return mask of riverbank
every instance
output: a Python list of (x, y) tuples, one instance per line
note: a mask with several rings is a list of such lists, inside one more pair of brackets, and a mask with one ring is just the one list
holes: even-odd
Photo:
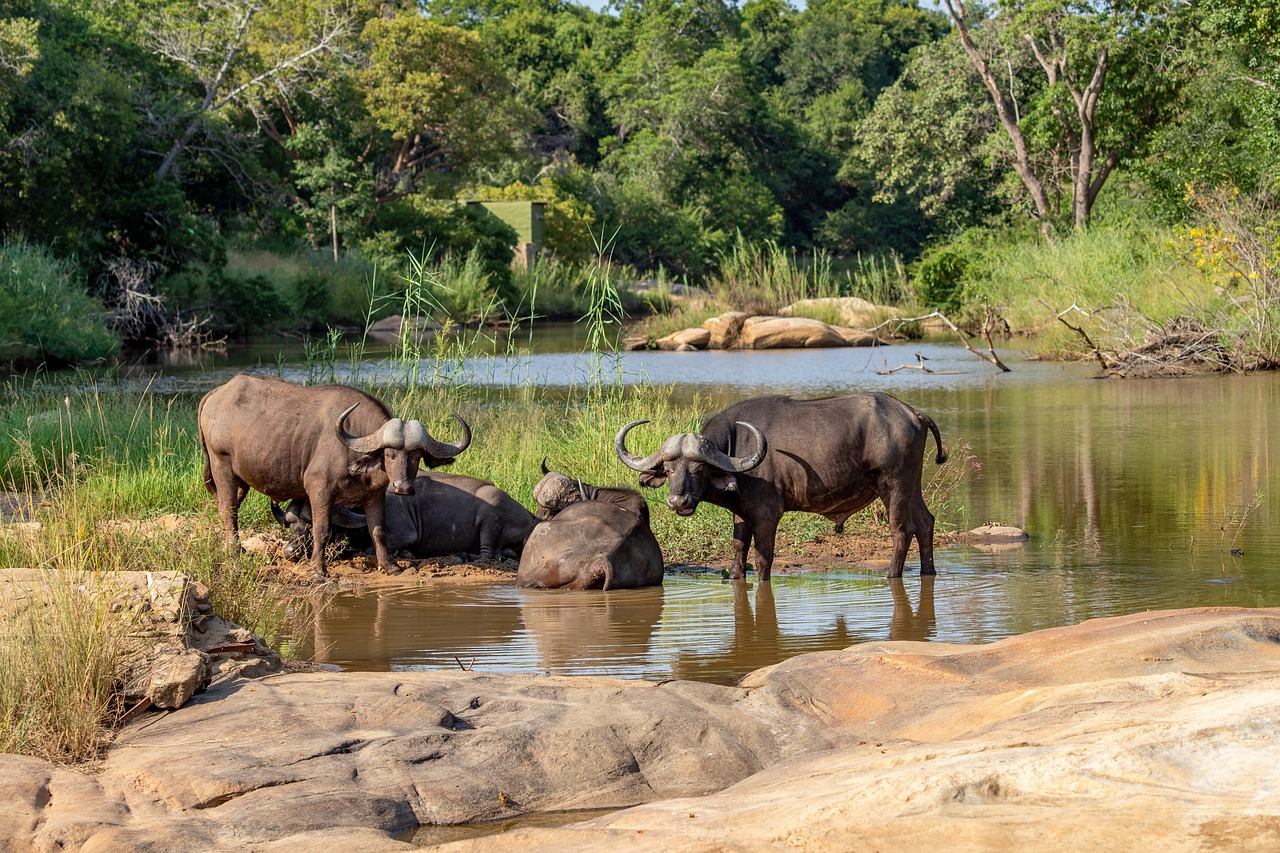
[(589, 809), (625, 809), (565, 828), (520, 830), (455, 843), (449, 850), (761, 850), (783, 845), (815, 850), (1025, 849), (1069, 842), (1103, 850), (1266, 849), (1274, 843), (1280, 803), (1256, 795), (1279, 783), (1280, 610), (1204, 607), (1101, 619), (975, 646), (907, 642), (866, 644), (837, 652), (803, 655), (754, 673), (736, 687), (461, 672), (295, 673), (222, 680), (175, 712), (146, 714), (130, 723), (98, 766), (74, 769), (20, 756), (0, 756), (0, 841), (8, 850), (134, 851), (168, 849), (299, 851), (339, 843), (350, 853), (409, 849), (398, 837), (420, 825), (478, 823), (478, 834), (520, 814)]

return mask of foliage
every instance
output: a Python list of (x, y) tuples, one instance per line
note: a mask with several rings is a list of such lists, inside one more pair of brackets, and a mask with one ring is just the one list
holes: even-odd
[(1274, 192), (1268, 184), (1251, 193), (1241, 193), (1236, 187), (1187, 186), (1188, 203), (1195, 215), (1194, 223), (1177, 229), (1174, 247), (1199, 270), (1206, 326), (1219, 331), (1237, 369), (1251, 370), (1280, 367), (1280, 209)]
[(72, 265), (55, 257), (49, 250), (22, 241), (6, 240), (0, 244), (0, 363), (35, 365), (43, 363), (52, 366), (103, 358), (115, 352), (118, 342), (107, 328), (103, 307), (87, 294)]

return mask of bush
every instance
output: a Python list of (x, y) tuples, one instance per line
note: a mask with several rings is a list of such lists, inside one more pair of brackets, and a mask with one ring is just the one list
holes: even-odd
[(928, 307), (950, 311), (960, 306), (965, 278), (973, 265), (969, 254), (952, 245), (945, 245), (939, 248), (928, 251), (922, 256), (915, 274), (915, 294)]
[(19, 240), (0, 243), (0, 362), (13, 365), (66, 364), (108, 357), (116, 351), (120, 343), (108, 329), (103, 307), (87, 294), (85, 286), (78, 279), (71, 264), (55, 257), (46, 249)]

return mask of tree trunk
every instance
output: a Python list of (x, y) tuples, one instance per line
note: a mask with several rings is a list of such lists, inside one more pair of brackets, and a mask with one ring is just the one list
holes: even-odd
[(1041, 232), (1048, 235), (1054, 210), (1044, 185), (1033, 169), (1027, 144), (1018, 122), (1017, 112), (1013, 103), (1000, 86), (985, 59), (972, 41), (966, 22), (966, 13), (963, 0), (943, 0), (947, 11), (960, 36), (963, 47), (970, 58), (993, 102), (999, 119), (1014, 147), (1014, 169), (1028, 191), (1041, 221)]

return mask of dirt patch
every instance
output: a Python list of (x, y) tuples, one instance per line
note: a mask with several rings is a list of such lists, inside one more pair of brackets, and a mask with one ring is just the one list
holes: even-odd
[[(519, 562), (512, 560), (468, 561), (454, 556), (416, 560), (398, 559), (399, 572), (389, 573), (380, 571), (371, 555), (331, 554), (328, 563), (329, 580), (335, 584), (385, 587), (411, 585), (440, 580), (456, 583), (515, 582)], [(891, 562), (893, 546), (890, 536), (870, 533), (822, 534), (811, 541), (795, 542), (780, 536), (777, 541), (772, 572), (776, 574), (833, 571), (862, 571), (876, 573), (885, 571)], [(300, 586), (312, 585), (309, 563), (290, 561), (279, 555), (286, 541), (282, 534), (267, 532), (254, 535), (244, 542), (246, 549), (273, 556), (272, 566), (283, 583)], [(727, 538), (720, 556), (710, 561), (682, 561), (678, 554), (667, 554), (668, 568), (727, 571), (732, 565), (731, 547)], [(935, 549), (964, 543), (986, 547), (977, 531), (936, 533)], [(907, 558), (906, 573), (918, 572), (918, 549), (914, 542)], [(992, 547), (1016, 547), (1020, 542), (996, 543)]]
[[(483, 583), (509, 581), (514, 582), (519, 564), (513, 560), (467, 561), (453, 556), (422, 559), (396, 559), (398, 570), (394, 572), (381, 572), (372, 556), (334, 550), (327, 559), (327, 574), (330, 582), (343, 586), (417, 586), (426, 581), (446, 580), (452, 583)], [(314, 584), (309, 561), (294, 561), (284, 558), (281, 553), (287, 539), (282, 533), (264, 532), (247, 537), (242, 543), (246, 550), (266, 555), (272, 559), (270, 566), (282, 583), (299, 586), (308, 586)]]

